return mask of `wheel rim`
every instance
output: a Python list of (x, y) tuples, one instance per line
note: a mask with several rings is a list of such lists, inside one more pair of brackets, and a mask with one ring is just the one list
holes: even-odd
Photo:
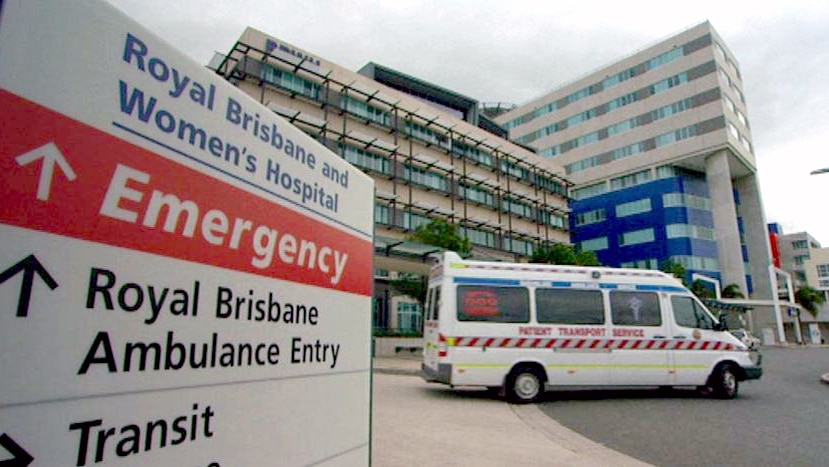
[(731, 395), (735, 392), (736, 388), (737, 382), (735, 375), (730, 371), (726, 370), (723, 374), (723, 386), (727, 394)]
[(514, 386), (515, 392), (518, 397), (523, 400), (531, 400), (537, 397), (540, 391), (540, 381), (535, 375), (528, 373), (522, 373), (516, 378)]

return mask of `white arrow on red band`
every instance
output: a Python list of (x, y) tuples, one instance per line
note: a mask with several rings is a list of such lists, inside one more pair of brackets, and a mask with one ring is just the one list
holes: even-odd
[(69, 181), (75, 180), (76, 174), (54, 142), (51, 142), (20, 155), (15, 159), (19, 166), (24, 166), (41, 158), (43, 159), (38, 186), (37, 199), (44, 201), (48, 201), (56, 163)]

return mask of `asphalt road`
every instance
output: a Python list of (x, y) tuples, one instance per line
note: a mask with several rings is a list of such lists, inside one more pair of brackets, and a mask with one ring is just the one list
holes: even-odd
[(677, 390), (665, 392), (650, 390), (604, 391), (551, 391), (540, 408), (556, 421), (598, 443), (646, 462), (663, 467), (711, 465), (746, 466), (806, 466), (829, 465), (829, 451), (827, 443), (829, 428), (829, 385), (820, 382), (820, 375), (829, 372), (829, 348), (764, 348), (764, 374), (761, 380), (741, 384), (737, 400), (724, 401), (707, 398), (692, 390)]

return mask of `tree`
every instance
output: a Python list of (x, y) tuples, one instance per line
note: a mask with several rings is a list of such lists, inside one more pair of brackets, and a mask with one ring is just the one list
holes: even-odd
[[(468, 253), (471, 249), (469, 239), (461, 236), (458, 231), (457, 226), (441, 219), (435, 219), (426, 224), (419, 226), (409, 238), (411, 240), (464, 254)], [(425, 277), (413, 274), (400, 274), (397, 279), (390, 281), (389, 285), (396, 290), (415, 299), (423, 306), (425, 303), (428, 285)]]
[(722, 289), (721, 294), (723, 298), (745, 298), (744, 294), (741, 291), (739, 285), (735, 284), (729, 284)]
[(419, 226), (409, 239), (422, 243), (435, 246), (463, 254), (470, 253), (471, 247), (469, 239), (460, 235), (457, 226), (441, 219), (435, 219), (426, 224)]
[(566, 265), (593, 266), (602, 266), (595, 253), (591, 251), (577, 251), (573, 246), (560, 243), (556, 243), (548, 246), (543, 246), (535, 249), (530, 259), (531, 263)]
[(804, 286), (797, 289), (795, 293), (795, 301), (812, 314), (816, 316), (818, 312), (818, 306), (825, 302), (825, 298), (822, 292), (808, 286)]
[(714, 298), (714, 294), (709, 288), (707, 283), (698, 279), (694, 280), (689, 289), (700, 299), (707, 299)]
[(560, 243), (556, 243), (548, 246), (542, 246), (534, 250), (530, 260), (531, 263), (540, 263), (564, 265), (571, 265), (575, 264), (576, 258), (575, 250), (572, 246)]
[(683, 283), (686, 287), (688, 286), (686, 278), (686, 271), (685, 267), (678, 263), (671, 261), (667, 261), (662, 264), (661, 270), (666, 273), (672, 274)]
[(425, 277), (414, 274), (399, 274), (397, 279), (395, 279), (389, 282), (390, 286), (399, 292), (415, 299), (423, 306), (425, 303), (428, 287), (428, 285)]
[(602, 264), (599, 260), (595, 252), (591, 251), (580, 251), (576, 253), (576, 264), (582, 266), (602, 266)]

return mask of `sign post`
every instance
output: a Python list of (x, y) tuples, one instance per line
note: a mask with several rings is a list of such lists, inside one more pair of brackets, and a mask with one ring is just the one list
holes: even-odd
[(109, 5), (98, 1), (4, 0), (0, 20), (0, 219), (0, 457), (17, 465), (142, 465), (219, 467), (249, 465), (366, 465), (369, 459), (370, 367), (373, 184), (371, 179), (203, 67), (186, 58)]

